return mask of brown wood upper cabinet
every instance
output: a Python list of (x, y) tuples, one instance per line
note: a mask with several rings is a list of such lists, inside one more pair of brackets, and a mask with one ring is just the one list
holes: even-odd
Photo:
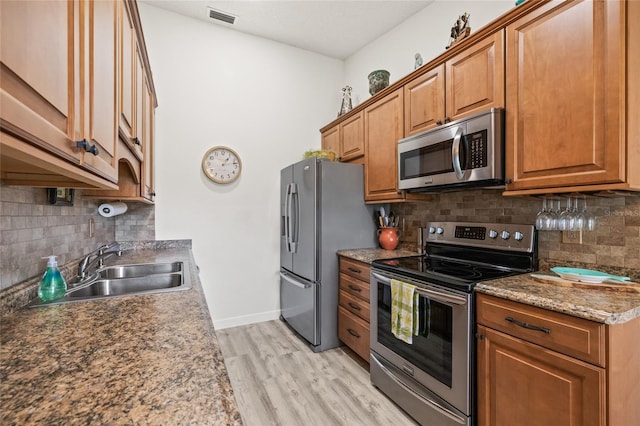
[(156, 103), (153, 86), (150, 77), (150, 73), (145, 64), (146, 51), (136, 4), (130, 1), (119, 2), (119, 18), (120, 42), (118, 66), (119, 83), (118, 90), (118, 110), (116, 122), (118, 139), (118, 165), (118, 189), (106, 191), (85, 191), (85, 197), (105, 200), (124, 200), (148, 203), (153, 203), (155, 195), (154, 188), (153, 148), (154, 138), (154, 116)]
[(340, 161), (348, 162), (363, 156), (364, 154), (364, 111), (360, 112), (346, 119), (339, 124), (329, 129), (322, 133), (322, 148), (332, 150), (339, 156)]
[[(114, 188), (117, 177), (115, 158), (114, 118), (115, 112), (115, 77), (116, 3), (84, 0), (61, 2), (0, 2), (1, 35), (0, 52), (0, 165), (2, 179), (8, 184), (14, 185), (98, 188)], [(86, 150), (77, 146), (77, 142), (85, 140)]]
[(639, 111), (640, 73), (640, 32), (637, 28), (640, 5), (634, 1), (563, 1), (548, 3), (507, 26), (506, 65), (506, 177), (511, 180), (504, 195), (549, 192), (566, 192), (586, 190), (640, 189)]
[(505, 100), (504, 87), (504, 31), (498, 31), (466, 48), (442, 64), (430, 69), (404, 85), (405, 121), (405, 136), (413, 135), (445, 123), (459, 119), (490, 108), (504, 107)]
[(383, 202), (403, 200), (405, 193), (398, 191), (397, 158), (397, 143), (403, 136), (403, 90), (401, 87), (364, 109), (365, 141), (365, 201), (376, 202)]

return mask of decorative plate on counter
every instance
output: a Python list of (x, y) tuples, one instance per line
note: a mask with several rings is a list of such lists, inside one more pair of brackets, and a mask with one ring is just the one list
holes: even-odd
[(599, 271), (578, 268), (562, 267), (554, 267), (550, 270), (563, 278), (572, 281), (591, 283), (601, 283), (608, 280), (621, 283), (625, 281), (630, 281), (629, 277), (618, 276)]

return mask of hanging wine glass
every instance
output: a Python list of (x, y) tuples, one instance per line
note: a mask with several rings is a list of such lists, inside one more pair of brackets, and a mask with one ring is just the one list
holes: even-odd
[(582, 211), (580, 214), (581, 218), (582, 216), (584, 230), (585, 229), (591, 231), (595, 230), (596, 220), (595, 215), (587, 210), (587, 201), (585, 196), (584, 201), (584, 206)]
[(561, 212), (559, 216), (558, 223), (558, 229), (564, 231), (575, 230), (575, 221), (576, 217), (573, 212), (572, 207), (572, 197), (568, 197), (567, 202), (567, 206), (565, 210)]
[(543, 203), (542, 210), (538, 212), (536, 217), (535, 224), (536, 229), (541, 230), (547, 230), (549, 223), (549, 216), (550, 212), (547, 207), (547, 197), (543, 198)]

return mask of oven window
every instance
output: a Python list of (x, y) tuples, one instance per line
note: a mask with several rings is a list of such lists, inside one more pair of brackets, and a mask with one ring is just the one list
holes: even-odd
[(453, 172), (452, 149), (453, 139), (406, 152), (400, 154), (400, 173), (401, 179), (408, 179), (446, 173)]
[(452, 387), (452, 335), (453, 309), (449, 306), (422, 296), (419, 299), (419, 334), (413, 337), (413, 344), (408, 344), (396, 338), (391, 331), (391, 286), (378, 282), (378, 298), (377, 307), (378, 323), (377, 338), (378, 342), (413, 364), (417, 367), (449, 387)]

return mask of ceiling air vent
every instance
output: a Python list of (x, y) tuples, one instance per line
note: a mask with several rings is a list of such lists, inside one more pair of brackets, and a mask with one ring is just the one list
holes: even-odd
[(211, 8), (207, 8), (209, 18), (225, 22), (225, 23), (234, 24), (236, 17), (227, 13), (214, 9)]

